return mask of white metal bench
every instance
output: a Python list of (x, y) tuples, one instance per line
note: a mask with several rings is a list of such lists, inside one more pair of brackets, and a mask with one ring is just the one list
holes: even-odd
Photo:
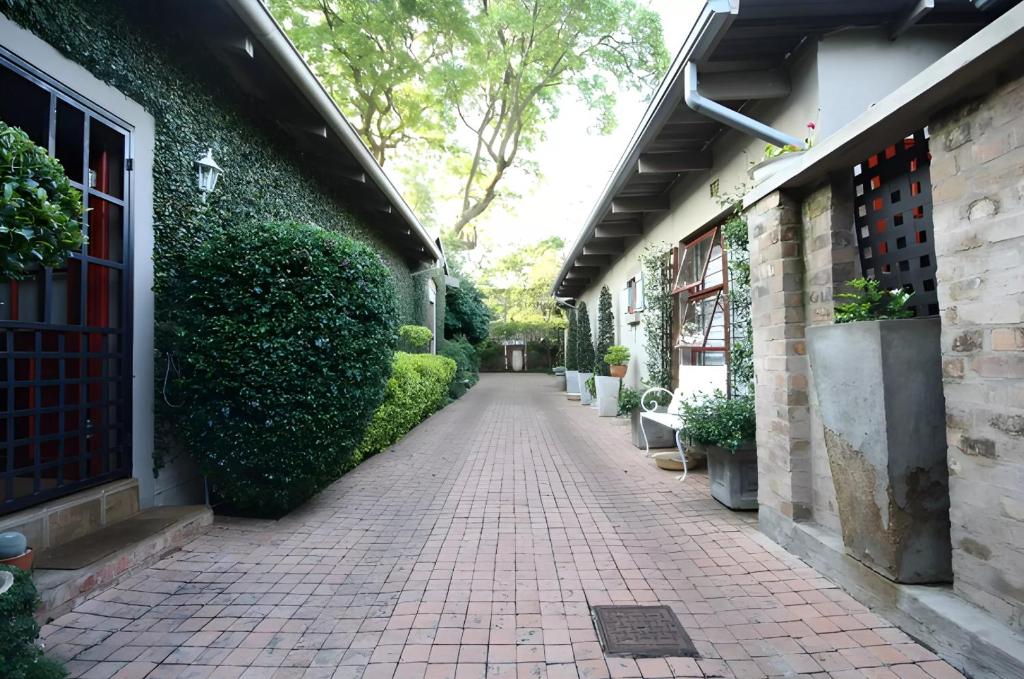
[[(692, 399), (700, 393), (711, 394), (716, 390), (726, 391), (727, 383), (727, 368), (723, 366), (680, 366), (679, 386), (673, 393), (661, 387), (654, 387), (645, 391), (641, 398), (640, 426), (645, 445), (645, 455), (650, 456), (650, 448), (645, 426), (645, 422), (654, 422), (674, 430), (676, 444), (683, 467), (683, 474), (676, 478), (683, 481), (688, 473), (685, 456), (685, 448), (681, 440), (681, 403)], [(657, 399), (648, 397), (659, 392), (670, 395), (671, 400), (665, 412), (657, 412), (658, 403)]]

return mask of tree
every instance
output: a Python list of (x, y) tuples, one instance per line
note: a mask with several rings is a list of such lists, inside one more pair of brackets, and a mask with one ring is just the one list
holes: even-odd
[(446, 339), (452, 339), (463, 335), (471, 344), (477, 344), (488, 337), (491, 317), (481, 294), (469, 277), (460, 277), (460, 286), (446, 288), (444, 334)]
[(596, 360), (589, 315), (586, 303), (581, 301), (577, 308), (577, 333), (576, 337), (577, 351), (577, 359), (580, 372), (593, 372), (596, 365)]
[(560, 237), (549, 237), (538, 242), (524, 246), (483, 266), (479, 281), (495, 319), (505, 322), (549, 322), (557, 318), (557, 307), (550, 293), (550, 287), (561, 265), (561, 251), (565, 243)]
[(567, 312), (567, 326), (565, 356), (565, 367), (567, 371), (577, 371), (579, 366), (578, 358), (577, 335), (577, 325), (576, 312), (570, 308)]
[(521, 154), (542, 139), (546, 122), (557, 115), (558, 99), (572, 91), (596, 113), (601, 133), (614, 128), (615, 86), (638, 90), (649, 89), (664, 72), (668, 59), (658, 14), (629, 0), (379, 0), (272, 0), (272, 7), (293, 40), (341, 105), (377, 159), (382, 163), (390, 151), (410, 142), (446, 151), (459, 187), (456, 214), (448, 232), (470, 248), (476, 245), (476, 229), (469, 226), (495, 201), (501, 183), (510, 167), (530, 171)]
[(604, 285), (600, 292), (598, 312), (598, 324), (596, 354), (597, 373), (606, 377), (609, 373), (609, 366), (604, 360), (605, 355), (610, 347), (615, 344), (614, 331), (614, 317), (611, 293), (607, 285)]

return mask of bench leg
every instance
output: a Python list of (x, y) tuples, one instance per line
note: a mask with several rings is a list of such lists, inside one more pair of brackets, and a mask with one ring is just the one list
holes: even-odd
[(682, 481), (686, 478), (688, 471), (685, 456), (685, 448), (681, 441), (681, 430), (676, 430), (675, 433), (676, 444), (679, 451), (681, 462), (683, 466), (683, 474), (677, 477), (677, 480)]
[(645, 456), (650, 457), (650, 452), (649, 443), (644, 424), (645, 420), (642, 414), (639, 416), (641, 430), (644, 442), (645, 448)]

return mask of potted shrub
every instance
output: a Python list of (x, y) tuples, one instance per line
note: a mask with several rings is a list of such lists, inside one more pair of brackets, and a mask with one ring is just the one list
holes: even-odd
[(399, 327), (400, 350), (410, 353), (423, 353), (429, 346), (433, 337), (433, 333), (428, 327), (416, 325), (403, 325)]
[(609, 367), (609, 371), (612, 377), (621, 378), (625, 376), (630, 358), (630, 352), (627, 347), (620, 345), (612, 345), (603, 357), (605, 362)]
[(567, 311), (567, 326), (565, 356), (565, 375), (567, 398), (579, 398), (580, 391), (578, 367), (577, 332), (576, 311), (571, 309)]
[(603, 356), (602, 368), (606, 366), (610, 375), (603, 374), (596, 377), (596, 391), (598, 415), (604, 417), (611, 417), (616, 415), (618, 411), (618, 400), (621, 383), (621, 378), (625, 373), (625, 364), (629, 359), (629, 351), (625, 346), (612, 345)]
[(681, 404), (682, 436), (692, 442), (706, 446), (708, 462), (709, 482), (712, 497), (731, 509), (757, 509), (757, 464), (755, 440), (756, 433), (753, 395), (740, 395), (729, 398), (719, 391), (709, 396), (704, 396)]
[(942, 380), (939, 318), (913, 318), (906, 306), (910, 293), (882, 289), (877, 281), (860, 278), (849, 283), (855, 292), (835, 296), (846, 301), (835, 306), (835, 324), (807, 328), (809, 358), (836, 496), (844, 543), (848, 554), (895, 582), (924, 583), (949, 581), (952, 577), (945, 409)]
[(22, 570), (27, 571), (31, 569), (34, 558), (33, 549), (27, 545), (27, 541), (24, 535), (18, 532), (0, 533), (0, 565), (7, 565), (16, 567)]
[(577, 359), (579, 368), (580, 400), (582, 405), (590, 405), (593, 397), (593, 392), (585, 386), (590, 381), (594, 374), (593, 370), (596, 363), (595, 349), (593, 342), (590, 321), (586, 303), (581, 301), (577, 307), (576, 318), (577, 323), (576, 338)]

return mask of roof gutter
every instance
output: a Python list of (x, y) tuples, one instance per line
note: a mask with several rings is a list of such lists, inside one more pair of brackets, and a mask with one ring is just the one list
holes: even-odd
[(691, 61), (686, 64), (684, 71), (685, 94), (684, 99), (688, 107), (698, 113), (739, 131), (760, 139), (779, 147), (792, 146), (802, 150), (807, 148), (806, 142), (767, 125), (705, 97), (698, 92), (698, 80), (697, 65)]
[(738, 12), (738, 8), (733, 6), (739, 0), (706, 0), (694, 25), (651, 101), (626, 150), (619, 161), (587, 221), (583, 231), (577, 239), (555, 279), (551, 292), (553, 296), (557, 295), (558, 289), (596, 227), (609, 209), (613, 198), (629, 179), (643, 149), (660, 131), (684, 96), (684, 85), (683, 70), (694, 54), (702, 56), (710, 52), (730, 25)]
[(443, 261), (443, 255), (430, 235), (422, 225), (331, 98), (264, 4), (259, 0), (224, 0), (230, 6), (308, 100), (329, 127), (333, 130), (387, 200), (398, 212), (416, 235), (426, 251), (438, 261)]

